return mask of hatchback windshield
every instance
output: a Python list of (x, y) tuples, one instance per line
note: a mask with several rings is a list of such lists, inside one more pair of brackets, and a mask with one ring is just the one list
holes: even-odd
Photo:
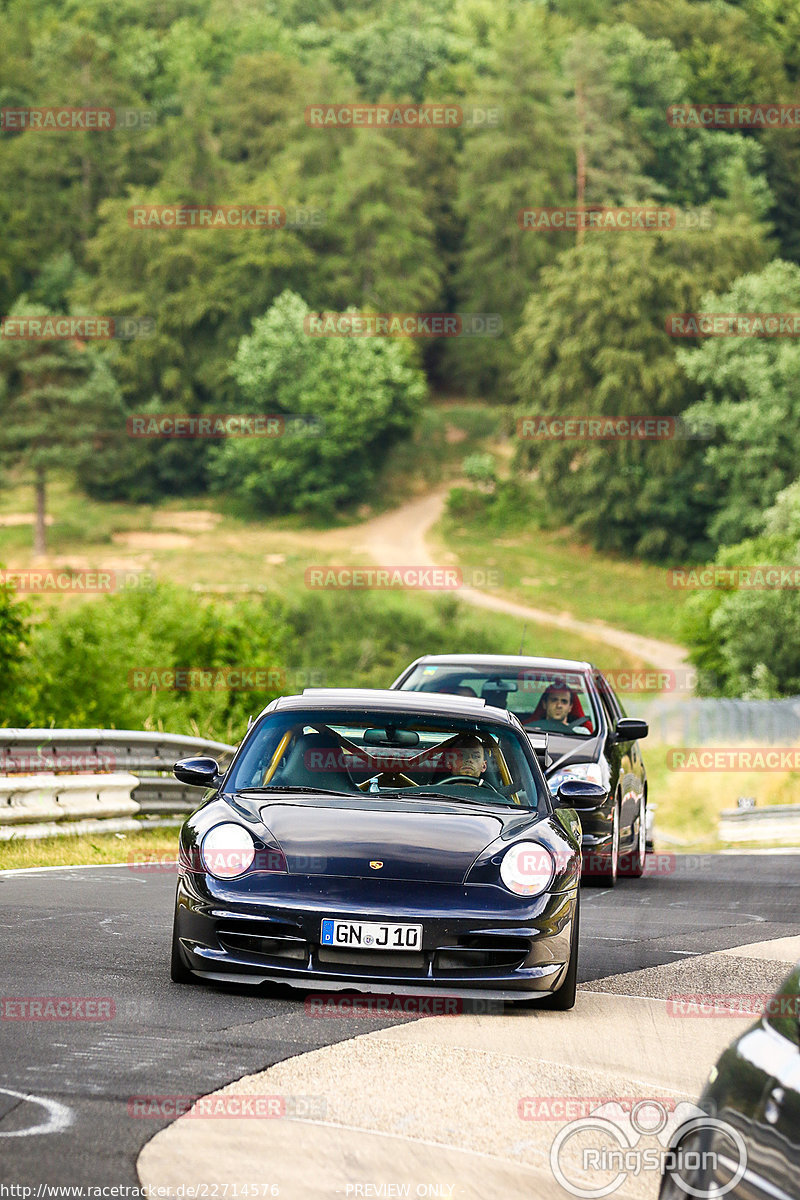
[(483, 698), (487, 704), (513, 712), (528, 731), (543, 731), (575, 738), (589, 737), (597, 732), (598, 726), (595, 706), (585, 673), (581, 671), (566, 671), (535, 666), (499, 671), (491, 666), (440, 664), (419, 664), (399, 690), (446, 693)]
[(468, 718), (448, 718), (425, 714), (325, 710), (281, 711), (267, 715), (254, 729), (225, 786), (226, 792), (247, 789), (308, 789), (414, 800), (436, 799), (538, 808), (548, 794), (546, 784), (522, 737), (516, 731)]

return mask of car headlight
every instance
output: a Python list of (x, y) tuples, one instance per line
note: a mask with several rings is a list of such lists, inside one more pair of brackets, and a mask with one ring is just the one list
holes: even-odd
[(219, 878), (235, 878), (245, 873), (253, 863), (256, 849), (252, 836), (243, 826), (230, 822), (214, 826), (203, 838), (201, 845), (201, 857), (204, 868), (210, 874)]
[(518, 843), (507, 851), (500, 863), (500, 876), (503, 883), (508, 889), (518, 895), (535, 896), (545, 892), (552, 883), (555, 873), (555, 859), (548, 847), (538, 842), (529, 841)]
[(605, 787), (601, 765), (596, 762), (582, 762), (566, 765), (547, 780), (552, 795), (556, 795), (560, 784), (569, 779), (577, 779), (594, 783)]

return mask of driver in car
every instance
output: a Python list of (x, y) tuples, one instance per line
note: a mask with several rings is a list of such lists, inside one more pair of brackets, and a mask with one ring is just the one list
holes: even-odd
[(452, 744), (447, 753), (447, 762), (452, 765), (453, 774), (468, 777), (474, 780), (478, 786), (482, 786), (485, 782), (482, 777), (486, 769), (486, 756), (483, 744), (477, 736), (471, 735), (464, 735)]
[(572, 693), (568, 688), (552, 684), (545, 692), (542, 698), (545, 706), (545, 719), (553, 722), (567, 724), (569, 715), (572, 705), (573, 698)]

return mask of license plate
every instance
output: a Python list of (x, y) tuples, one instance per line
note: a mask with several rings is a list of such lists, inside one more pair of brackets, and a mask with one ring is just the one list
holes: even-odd
[(422, 925), (385, 923), (357, 922), (332, 919), (322, 919), (321, 936), (321, 945), (326, 946), (344, 946), (378, 950), (405, 951), (419, 951), (422, 946)]

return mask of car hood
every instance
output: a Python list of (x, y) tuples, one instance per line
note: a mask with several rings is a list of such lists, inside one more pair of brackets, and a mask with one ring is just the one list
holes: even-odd
[[(365, 797), (351, 800), (329, 799), (275, 802), (260, 806), (261, 819), (282, 849), (290, 872), (448, 883), (462, 881), (474, 859), (500, 835), (508, 818), (504, 812), (492, 813), (466, 805), (397, 802), (389, 799), (374, 801)], [(520, 809), (508, 813), (519, 821)], [(531, 812), (526, 825), (537, 816)]]

